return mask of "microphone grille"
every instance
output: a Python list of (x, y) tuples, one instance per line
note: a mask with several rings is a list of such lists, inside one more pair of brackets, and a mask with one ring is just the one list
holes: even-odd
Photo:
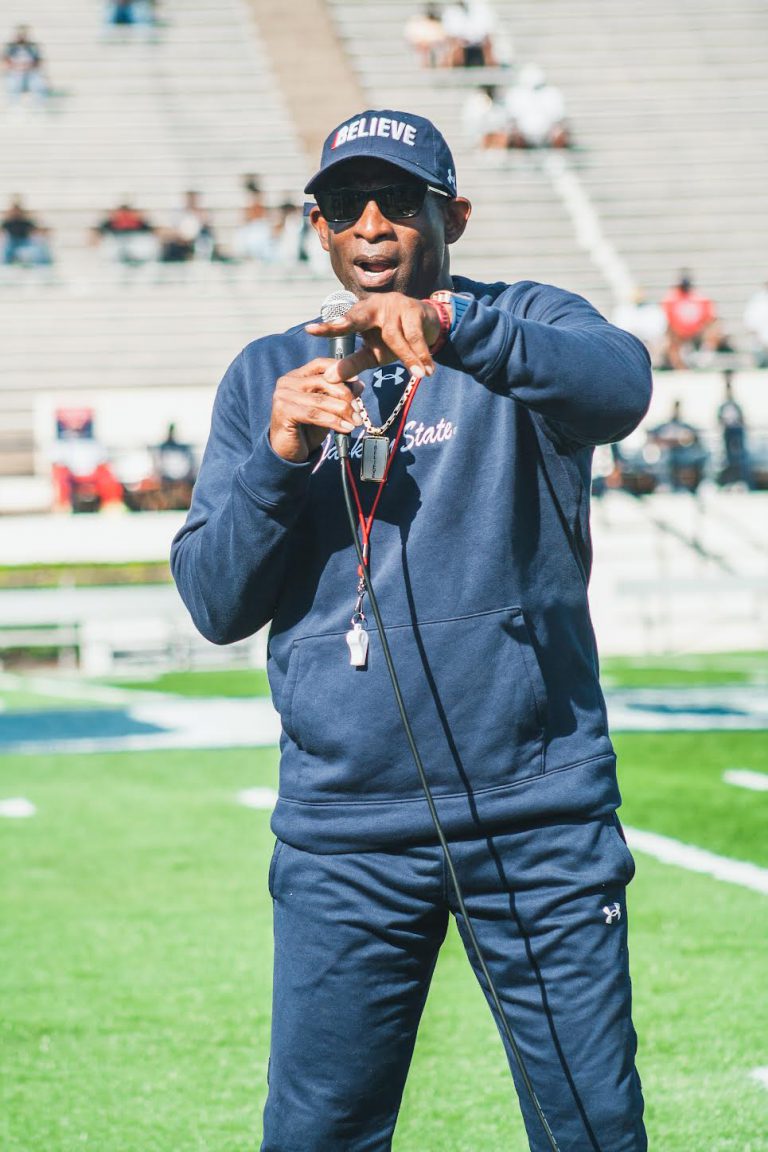
[(338, 290), (333, 292), (324, 299), (320, 309), (321, 320), (325, 323), (343, 317), (353, 305), (357, 303), (357, 299), (354, 294), (346, 290)]

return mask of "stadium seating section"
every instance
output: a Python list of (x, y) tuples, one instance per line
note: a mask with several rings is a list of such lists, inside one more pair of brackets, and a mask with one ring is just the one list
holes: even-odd
[[(164, 0), (154, 38), (105, 37), (100, 4), (93, 0), (30, 0), (5, 10), (8, 36), (16, 21), (26, 20), (45, 51), (55, 96), (42, 114), (0, 108), (0, 145), (5, 189), (22, 194), (30, 210), (52, 228), (55, 264), (50, 277), (23, 269), (0, 269), (0, 301), (5, 322), (0, 357), (0, 471), (6, 475), (33, 472), (41, 396), (46, 413), (58, 398), (94, 399), (118, 390), (177, 390), (180, 412), (188, 395), (207, 397), (238, 347), (250, 339), (313, 314), (333, 281), (300, 268), (289, 273), (250, 265), (211, 264), (143, 269), (127, 275), (86, 244), (87, 230), (117, 201), (126, 197), (166, 224), (186, 187), (200, 189), (224, 249), (229, 245), (243, 206), (242, 174), (260, 174), (268, 201), (301, 200), (303, 179), (313, 166), (289, 112), (291, 94), (280, 89), (273, 63), (261, 5), (243, 0)], [(481, 81), (509, 79), (505, 69), (420, 69), (403, 38), (403, 21), (419, 7), (413, 0), (330, 0), (326, 8), (355, 78), (370, 105), (406, 106), (435, 118), (455, 145), (460, 182), (475, 204), (473, 223), (454, 259), (455, 269), (486, 279), (535, 278), (570, 286), (610, 312), (615, 264), (657, 299), (685, 264), (720, 305), (726, 327), (743, 347), (740, 319), (746, 297), (765, 279), (768, 251), (764, 190), (768, 169), (767, 134), (768, 14), (760, 0), (736, 0), (726, 8), (712, 0), (611, 4), (603, 0), (498, 0), (495, 6), (515, 66), (535, 59), (564, 93), (577, 147), (564, 157), (571, 194), (542, 154), (477, 154), (461, 136), (460, 106), (468, 89)], [(289, 14), (299, 29), (319, 0), (295, 0)], [(147, 435), (141, 421), (125, 420), (127, 438)], [(600, 232), (584, 227), (583, 204), (596, 214)]]

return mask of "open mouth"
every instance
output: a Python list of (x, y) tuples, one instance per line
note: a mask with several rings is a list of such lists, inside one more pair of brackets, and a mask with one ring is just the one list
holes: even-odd
[(360, 283), (369, 288), (381, 287), (387, 285), (393, 277), (397, 266), (395, 261), (384, 257), (371, 256), (369, 257), (358, 257), (354, 262)]

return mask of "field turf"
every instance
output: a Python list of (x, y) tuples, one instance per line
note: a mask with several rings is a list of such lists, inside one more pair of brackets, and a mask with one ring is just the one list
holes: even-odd
[[(0, 768), (0, 797), (25, 796), (39, 809), (32, 820), (0, 820), (0, 1149), (4, 1152), (237, 1152), (258, 1149), (269, 1035), (270, 913), (265, 877), (272, 844), (267, 813), (237, 805), (240, 789), (277, 783), (274, 749), (5, 757)], [(768, 1066), (768, 1002), (765, 995), (768, 897), (638, 856), (638, 873), (630, 891), (630, 937), (642, 1076), (653, 1152), (768, 1152), (768, 1088), (750, 1077), (754, 1068)], [(454, 932), (450, 934), (438, 965), (394, 1144), (396, 1152), (523, 1152), (527, 1147), (501, 1046)], [(760, 732), (618, 734), (625, 822), (768, 868), (768, 794), (746, 792), (722, 783), (726, 767), (766, 770), (768, 736)]]

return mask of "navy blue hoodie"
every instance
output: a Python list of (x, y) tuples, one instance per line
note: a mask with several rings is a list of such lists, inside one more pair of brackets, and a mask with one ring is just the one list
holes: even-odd
[[(590, 568), (589, 501), (592, 445), (622, 438), (637, 425), (649, 404), (651, 375), (646, 351), (634, 337), (610, 325), (583, 299), (553, 287), (529, 282), (487, 285), (455, 277), (454, 288), (474, 298), (438, 359), (437, 371), (419, 385), (379, 506), (371, 540), (371, 572), (414, 731), (448, 836), (480, 835), (531, 820), (605, 814), (620, 804), (587, 598)], [(271, 822), (275, 835), (299, 848), (330, 852), (434, 840), (433, 827), (405, 738), (373, 622), (367, 668), (352, 668), (345, 640), (355, 600), (357, 569), (332, 440), (303, 465), (286, 462), (272, 451), (268, 437), (272, 393), (278, 377), (326, 352), (326, 343), (298, 328), (250, 343), (230, 366), (217, 393), (210, 436), (188, 519), (172, 545), (172, 570), (181, 594), (202, 635), (221, 645), (250, 635), (271, 620), (267, 671), (282, 725), (279, 799)], [(365, 404), (375, 425), (389, 416), (408, 378), (401, 364), (363, 374)], [(366, 512), (379, 485), (358, 482)]]

